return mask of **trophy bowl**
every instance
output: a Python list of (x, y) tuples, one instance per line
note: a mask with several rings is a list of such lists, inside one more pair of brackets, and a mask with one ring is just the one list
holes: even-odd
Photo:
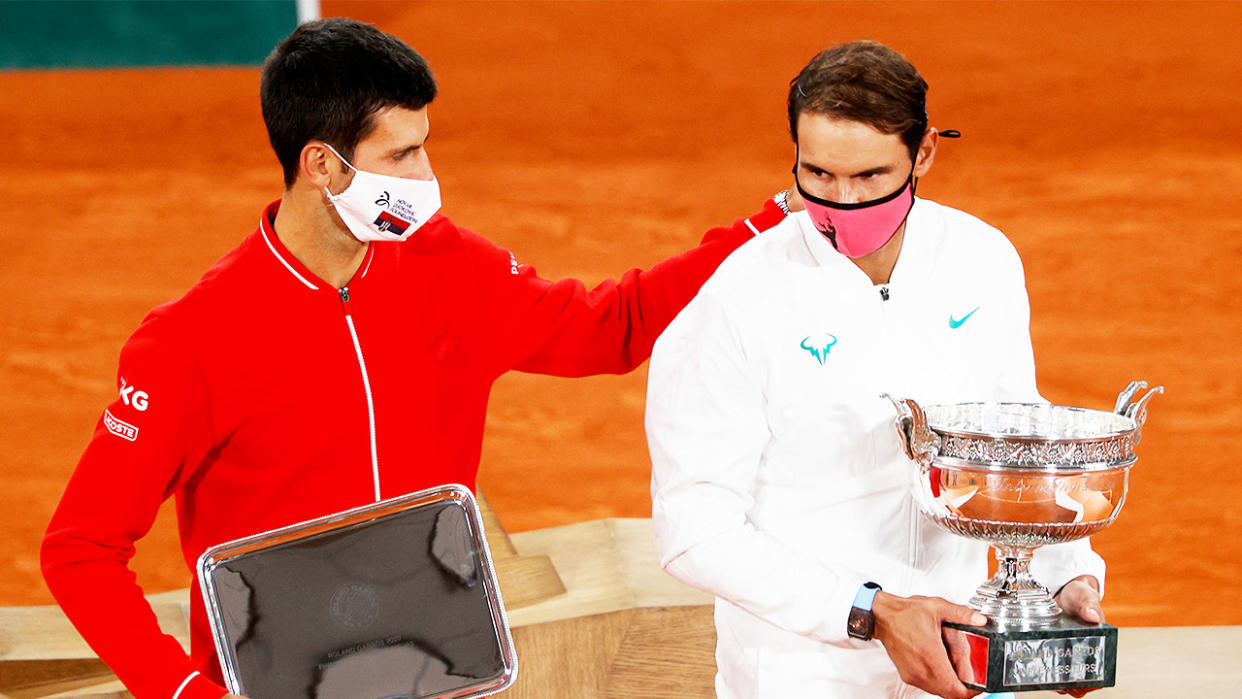
[[(1124, 504), (1149, 399), (1164, 390), (1157, 386), (1135, 401), (1133, 396), (1148, 384), (1136, 381), (1120, 393), (1113, 412), (1047, 404), (984, 402), (920, 406), (915, 400), (885, 395), (897, 409), (896, 424), (904, 452), (914, 465), (912, 494), (923, 514), (951, 533), (992, 544), (998, 561), (997, 574), (979, 586), (967, 604), (989, 617), (988, 629), (1008, 639), (1019, 639), (1015, 632), (1036, 632), (1022, 637), (1028, 642), (1078, 634), (1081, 623), (1064, 617), (1051, 592), (1031, 576), (1028, 568), (1035, 548), (1090, 536), (1112, 524)], [(1044, 681), (1037, 688), (1090, 685)]]

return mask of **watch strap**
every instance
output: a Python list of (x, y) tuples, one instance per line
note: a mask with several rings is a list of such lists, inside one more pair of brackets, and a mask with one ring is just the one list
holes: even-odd
[(859, 589), (856, 595), (847, 620), (847, 636), (867, 642), (873, 638), (875, 630), (875, 618), (872, 608), (876, 594), (881, 590), (881, 586), (873, 582), (865, 582)]
[(852, 606), (863, 611), (870, 612), (876, 595), (882, 588), (877, 583), (871, 582), (867, 582), (862, 584), (857, 592)]

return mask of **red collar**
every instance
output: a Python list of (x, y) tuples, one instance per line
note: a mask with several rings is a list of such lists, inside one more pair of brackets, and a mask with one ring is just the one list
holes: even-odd
[[(287, 272), (301, 284), (313, 291), (329, 291), (336, 293), (336, 288), (321, 279), (308, 269), (285, 247), (274, 230), (274, 221), (281, 203), (279, 199), (266, 206), (260, 221), (259, 233), (267, 249), (281, 264)], [(376, 254), (376, 245), (370, 244), (358, 271), (349, 284), (352, 284), (366, 277)]]

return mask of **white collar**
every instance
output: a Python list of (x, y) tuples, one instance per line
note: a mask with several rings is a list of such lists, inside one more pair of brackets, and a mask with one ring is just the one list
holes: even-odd
[[(789, 215), (794, 220), (811, 254), (820, 267), (831, 270), (842, 270), (842, 274), (857, 274), (870, 285), (874, 286), (871, 281), (852, 260), (838, 251), (832, 244), (813, 224), (808, 213), (804, 210)], [(903, 243), (888, 286), (899, 281), (904, 282), (920, 264), (917, 260), (925, 242), (922, 232), (924, 228), (921, 201), (917, 196), (907, 218)]]

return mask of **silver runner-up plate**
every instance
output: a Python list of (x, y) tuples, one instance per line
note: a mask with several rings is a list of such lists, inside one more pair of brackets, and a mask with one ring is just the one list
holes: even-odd
[(466, 487), (449, 484), (215, 546), (198, 558), (198, 575), (226, 684), (231, 693), (255, 699), (429, 699), (478, 697), (502, 691), (516, 680), (517, 659), (476, 501)]

